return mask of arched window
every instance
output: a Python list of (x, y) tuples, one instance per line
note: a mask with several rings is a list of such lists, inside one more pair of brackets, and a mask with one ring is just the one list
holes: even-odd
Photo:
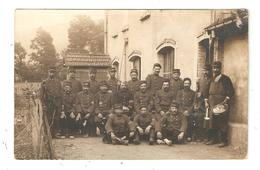
[(129, 56), (129, 58), (128, 56), (130, 62), (132, 62), (132, 68), (134, 68), (138, 70), (138, 78), (141, 79), (141, 52), (136, 50), (132, 52)]
[(112, 59), (112, 66), (115, 67), (117, 72), (116, 73), (116, 77), (119, 78), (120, 74), (119, 65), (119, 61), (117, 57), (116, 58), (115, 57), (113, 61)]
[(170, 77), (171, 73), (174, 68), (175, 64), (175, 48), (176, 42), (174, 40), (168, 39), (166, 39), (158, 45), (156, 49), (159, 60), (162, 66), (163, 74), (164, 77)]

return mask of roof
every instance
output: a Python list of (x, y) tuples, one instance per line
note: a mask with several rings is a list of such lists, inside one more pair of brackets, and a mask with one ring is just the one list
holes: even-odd
[(107, 67), (111, 66), (111, 61), (110, 56), (102, 54), (104, 55), (87, 54), (74, 53), (72, 54), (67, 54), (65, 57), (65, 65), (68, 66), (86, 66), (103, 67)]
[[(216, 28), (222, 27), (222, 26), (230, 24), (236, 21), (236, 15), (232, 15), (230, 16), (225, 18), (219, 19), (215, 22), (206, 27), (205, 30), (212, 30)], [(248, 19), (248, 15), (247, 11), (244, 11), (240, 12), (240, 17), (243, 21), (244, 20)]]

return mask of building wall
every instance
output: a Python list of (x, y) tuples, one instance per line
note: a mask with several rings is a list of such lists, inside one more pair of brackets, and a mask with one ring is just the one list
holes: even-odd
[(231, 143), (235, 146), (237, 146), (246, 151), (247, 145), (247, 135), (248, 113), (248, 56), (248, 34), (244, 32), (244, 34), (236, 36), (229, 37), (224, 40), (223, 64), (223, 73), (229, 75), (233, 83), (235, 90), (235, 95), (232, 101), (232, 105), (230, 115), (230, 125), (231, 137), (230, 135)]
[[(109, 9), (108, 14), (108, 54), (113, 58), (118, 56), (121, 69), (120, 70), (121, 74), (119, 78), (129, 80), (130, 78), (129, 73), (132, 66), (127, 57), (132, 51), (137, 50), (141, 51), (141, 60), (142, 64), (141, 71), (141, 78), (145, 79), (147, 75), (152, 72), (152, 67), (155, 62), (160, 62), (155, 48), (165, 39), (171, 39), (176, 42), (175, 49), (175, 68), (180, 68), (182, 73), (182, 77), (190, 77), (194, 80), (196, 79), (197, 55), (198, 42), (196, 37), (202, 32), (203, 28), (210, 24), (210, 10), (150, 10), (150, 18), (143, 21), (139, 21), (145, 10), (136, 10), (122, 11), (118, 10), (114, 11)], [(128, 47), (126, 57), (126, 67), (123, 61), (124, 38), (128, 38)], [(128, 25), (129, 30), (124, 33), (121, 30)], [(111, 37), (117, 33), (119, 37), (113, 38)], [(123, 69), (126, 68), (126, 77)], [(196, 83), (193, 80), (193, 85)]]

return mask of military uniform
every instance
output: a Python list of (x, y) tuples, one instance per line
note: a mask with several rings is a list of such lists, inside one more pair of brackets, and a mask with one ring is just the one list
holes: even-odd
[[(44, 112), (46, 115), (50, 128), (51, 135), (54, 137), (59, 130), (59, 117), (61, 112), (62, 104), (62, 94), (63, 92), (61, 83), (58, 79), (54, 78), (48, 78), (41, 83), (40, 92), (40, 98), (43, 106)], [(48, 70), (51, 71), (55, 72), (55, 70), (53, 69)]]
[[(138, 91), (139, 91), (140, 80), (136, 79), (134, 80), (132, 79), (128, 81), (127, 84), (128, 89), (129, 89), (133, 96), (134, 96), (134, 94)], [(138, 74), (138, 73), (137, 69), (131, 69), (131, 72), (129, 73), (134, 73)]]
[(166, 91), (162, 89), (156, 92), (155, 99), (155, 107), (158, 114), (161, 112), (159, 111), (164, 111), (166, 113), (169, 109), (170, 105), (174, 98), (174, 93), (170, 90)]
[[(72, 93), (76, 94), (80, 92), (81, 90), (82, 92), (82, 86), (81, 82), (77, 80), (73, 77), (74, 78), (70, 77), (70, 78), (67, 79), (69, 80), (64, 80), (71, 83), (72, 89)], [(70, 68), (69, 73), (74, 73), (75, 74), (76, 73), (75, 69), (71, 69)]]
[(155, 95), (156, 91), (161, 89), (162, 87), (162, 83), (163, 85), (164, 78), (158, 75), (152, 74), (151, 74), (147, 76), (146, 79), (147, 85), (147, 89), (150, 90), (151, 94), (154, 95)]
[[(70, 91), (68, 94), (66, 91), (63, 93), (62, 100), (62, 104), (63, 110), (62, 110), (65, 114), (66, 117), (61, 118), (61, 129), (62, 135), (65, 135), (74, 136), (76, 132), (76, 118), (77, 114), (75, 109), (76, 105), (76, 95)], [(74, 118), (70, 117), (71, 113), (72, 113), (76, 116)], [(66, 82), (65, 81), (65, 86), (70, 83)]]
[(183, 140), (178, 140), (178, 135), (182, 132), (186, 132), (187, 125), (187, 121), (183, 114), (179, 112), (175, 113), (169, 111), (162, 117), (161, 122), (161, 129), (164, 140), (166, 138), (170, 140), (175, 143), (183, 143)]
[[(100, 91), (96, 94), (95, 99), (95, 112), (96, 116), (95, 117), (95, 121), (97, 125), (100, 130), (101, 134), (104, 134), (105, 132), (105, 125), (111, 111), (113, 104), (113, 95), (111, 93), (107, 92), (104, 93)], [(99, 113), (102, 114), (102, 118), (98, 116)], [(102, 85), (102, 82), (101, 83)]]
[(90, 92), (95, 95), (99, 90), (99, 83), (96, 79), (95, 74), (96, 76), (96, 69), (91, 68), (93, 69), (90, 70), (90, 74), (94, 74), (94, 76), (92, 79), (91, 76), (89, 80), (90, 86)]
[(145, 105), (147, 107), (148, 111), (152, 111), (151, 110), (153, 106), (153, 97), (149, 91), (148, 93), (147, 89), (145, 92), (139, 91), (136, 93), (135, 92), (134, 99), (134, 106), (137, 114), (138, 112), (139, 114), (139, 110), (140, 106)]
[[(174, 98), (176, 101), (177, 94), (179, 90), (183, 89), (183, 80), (181, 78), (175, 79), (171, 77), (170, 80), (170, 87), (174, 94)], [(175, 69), (174, 68), (173, 73), (179, 73), (180, 75), (180, 69)]]
[[(109, 142), (118, 143), (122, 142), (126, 140), (128, 140), (129, 134), (129, 120), (128, 116), (124, 115), (123, 112), (118, 114), (116, 113), (112, 114), (108, 119), (108, 120), (105, 127), (106, 129), (106, 131), (109, 136)], [(111, 136), (112, 132), (115, 136), (115, 138), (112, 137), (112, 140), (111, 137)], [(118, 109), (116, 105), (114, 108), (114, 109)]]
[(114, 98), (114, 103), (121, 103), (123, 105), (123, 109), (126, 108), (130, 109), (128, 111), (124, 110), (125, 112), (129, 117), (129, 118), (131, 117), (134, 110), (133, 110), (134, 105), (133, 101), (134, 99), (132, 93), (127, 89), (120, 89), (116, 94)]
[[(150, 144), (154, 144), (153, 143), (155, 139), (155, 133), (160, 130), (159, 129), (155, 129), (159, 126), (155, 124), (157, 123), (157, 122), (154, 117), (150, 112), (146, 112), (146, 113), (139, 114), (135, 116), (133, 123), (131, 126), (131, 131), (135, 132), (134, 137), (133, 143), (138, 144), (140, 143), (140, 137), (143, 137), (143, 139), (149, 139)], [(151, 126), (150, 130), (148, 135), (142, 134), (141, 135), (137, 128), (138, 127), (139, 127), (143, 129), (144, 132), (145, 130), (148, 126)]]
[[(96, 126), (94, 120), (95, 115), (94, 112), (94, 96), (90, 91), (88, 92), (82, 91), (77, 94), (76, 102), (77, 106), (77, 113), (79, 113), (81, 114), (80, 127), (82, 134), (87, 134), (91, 136), (95, 136), (96, 134)], [(88, 84), (89, 86), (89, 83)]]
[(186, 111), (188, 112), (188, 115), (185, 115), (187, 119), (188, 124), (187, 131), (187, 137), (191, 138), (192, 136), (192, 128), (193, 124), (192, 119), (193, 107), (195, 99), (195, 92), (193, 90), (189, 89), (183, 89), (179, 91), (178, 91), (176, 99), (180, 106), (179, 105), (179, 110), (182, 114), (183, 113)]

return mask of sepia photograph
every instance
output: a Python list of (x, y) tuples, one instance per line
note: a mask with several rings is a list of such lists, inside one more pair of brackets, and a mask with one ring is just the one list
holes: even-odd
[(14, 156), (15, 160), (232, 160), (248, 160), (248, 104), (249, 50), (248, 33), (249, 13), (248, 9), (237, 9), (102, 9), (16, 9), (14, 13)]

